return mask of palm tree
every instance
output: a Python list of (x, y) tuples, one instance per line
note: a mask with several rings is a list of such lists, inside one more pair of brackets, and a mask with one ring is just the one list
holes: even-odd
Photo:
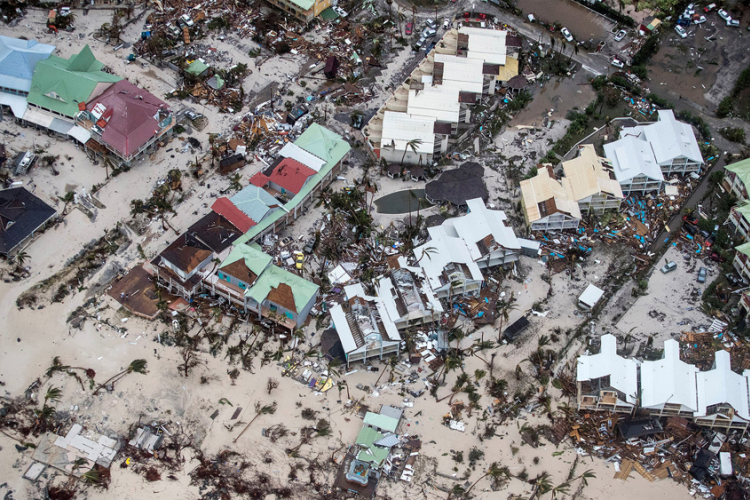
[(75, 194), (72, 192), (67, 192), (64, 197), (60, 197), (58, 198), (66, 204), (64, 206), (62, 212), (64, 215), (68, 205), (68, 204), (74, 201)]
[(93, 394), (94, 395), (98, 394), (99, 391), (106, 386), (111, 383), (114, 388), (114, 384), (126, 375), (132, 373), (147, 374), (147, 361), (144, 359), (137, 359), (132, 361), (128, 367), (115, 375), (103, 383), (99, 385)]
[(255, 415), (236, 438), (232, 442), (236, 443), (238, 439), (242, 436), (249, 427), (260, 415), (267, 414), (272, 414), (276, 413), (277, 405), (276, 401), (269, 405), (261, 405), (260, 401), (256, 401), (255, 406)]
[(26, 252), (22, 250), (21, 251), (17, 253), (14, 259), (17, 264), (19, 267), (23, 267), (27, 260), (30, 258), (27, 252)]
[(468, 496), (471, 491), (476, 484), (484, 478), (490, 476), (493, 485), (497, 485), (501, 483), (501, 482), (510, 478), (510, 473), (508, 468), (504, 466), (501, 466), (499, 462), (491, 463), (486, 472), (475, 481), (466, 491), (466, 496)]
[(535, 488), (532, 494), (529, 498), (529, 500), (533, 500), (537, 495), (541, 496), (549, 492), (553, 489), (549, 473), (543, 472), (535, 479)]
[(424, 142), (420, 139), (413, 139), (409, 141), (408, 141), (404, 149), (404, 154), (402, 155), (402, 159), (399, 165), (403, 165), (404, 160), (405, 156), (409, 149), (410, 149), (415, 153), (413, 154), (417, 154), (417, 147), (421, 145)]
[(110, 168), (114, 173), (117, 168), (117, 167), (109, 156), (103, 156), (103, 162), (105, 169), (105, 178), (109, 180), (109, 174)]
[(423, 249), (422, 250), (422, 254), (419, 259), (415, 262), (415, 267), (426, 255), (428, 258), (428, 260), (431, 260), (431, 256), (437, 254), (437, 249), (434, 247), (430, 246)]
[(466, 337), (466, 333), (462, 329), (458, 328), (453, 328), (449, 334), (449, 341), (453, 340), (456, 342), (455, 353), (460, 355), (461, 350), (459, 349), (461, 341)]

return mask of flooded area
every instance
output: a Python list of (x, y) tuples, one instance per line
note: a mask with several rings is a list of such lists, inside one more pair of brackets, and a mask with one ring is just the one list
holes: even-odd
[(523, 110), (518, 113), (510, 123), (511, 127), (518, 125), (541, 125), (545, 116), (552, 110), (551, 118), (557, 120), (564, 119), (567, 111), (576, 107), (582, 110), (595, 99), (596, 95), (591, 86), (587, 84), (592, 76), (584, 71), (579, 71), (574, 78), (555, 79), (545, 80), (542, 87), (537, 82), (533, 89), (534, 100)]
[(743, 33), (736, 28), (728, 28), (713, 14), (705, 24), (690, 26), (686, 40), (671, 35), (675, 32), (667, 34), (662, 41), (659, 51), (653, 58), (649, 68), (650, 90), (663, 97), (672, 100), (687, 99), (705, 109), (712, 109), (726, 95), (730, 92), (739, 73), (747, 66), (750, 56), (742, 43)]
[(525, 16), (532, 13), (538, 19), (550, 24), (558, 22), (568, 29), (577, 40), (582, 41), (594, 39), (594, 43), (606, 39), (615, 27), (610, 21), (586, 8), (570, 0), (518, 0), (515, 6), (522, 10)]
[(399, 214), (408, 213), (412, 211), (416, 211), (418, 206), (421, 210), (433, 206), (425, 199), (425, 189), (413, 189), (409, 190), (404, 190), (386, 195), (374, 201), (377, 208), (377, 212), (383, 214)]

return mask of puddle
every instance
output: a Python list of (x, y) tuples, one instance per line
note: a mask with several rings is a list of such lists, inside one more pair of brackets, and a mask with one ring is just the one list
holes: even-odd
[(412, 212), (417, 210), (417, 199), (419, 199), (419, 208), (424, 209), (433, 206), (425, 199), (425, 189), (413, 189), (411, 190), (404, 190), (389, 194), (377, 199), (374, 203), (377, 208), (377, 212), (383, 214), (400, 214)]
[(550, 109), (555, 109), (551, 117), (556, 120), (564, 118), (568, 111), (576, 107), (582, 110), (595, 99), (596, 95), (591, 86), (587, 85), (590, 75), (580, 70), (573, 78), (566, 78), (559, 80), (553, 78), (544, 82), (544, 86), (540, 88), (537, 83), (534, 92), (532, 102), (523, 110), (516, 115), (510, 123), (511, 127), (517, 125), (541, 125), (544, 117)]

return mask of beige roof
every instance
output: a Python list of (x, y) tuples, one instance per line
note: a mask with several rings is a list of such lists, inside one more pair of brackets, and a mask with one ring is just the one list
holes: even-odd
[(570, 180), (564, 177), (561, 182), (550, 176), (548, 169), (543, 167), (539, 169), (535, 177), (521, 181), (520, 185), (528, 224), (543, 218), (539, 207), (539, 203), (546, 203), (552, 200), (555, 210), (548, 213), (564, 212), (575, 218), (581, 218), (581, 213), (577, 202), (573, 196)]
[(593, 145), (584, 145), (580, 147), (578, 157), (563, 163), (564, 175), (570, 182), (575, 200), (580, 201), (590, 196), (605, 193), (618, 198), (624, 198), (620, 184), (616, 179), (611, 164), (607, 159), (598, 156)]
[(507, 81), (519, 74), (519, 63), (518, 59), (508, 56), (506, 59), (505, 65), (500, 67), (498, 76), (497, 76), (496, 80), (501, 81)]

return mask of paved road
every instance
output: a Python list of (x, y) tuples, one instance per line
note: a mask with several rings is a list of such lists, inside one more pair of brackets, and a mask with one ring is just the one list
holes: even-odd
[[(713, 172), (722, 170), (726, 162), (722, 152), (721, 157), (703, 178), (701, 182), (689, 197), (683, 205), (683, 208), (694, 208), (704, 199), (710, 187), (709, 177)], [(652, 252), (656, 252), (662, 248), (666, 243), (666, 241), (670, 236), (674, 236), (678, 234), (682, 224), (682, 210), (673, 216), (668, 224), (670, 232), (663, 229), (656, 238), (650, 249)]]
[[(541, 43), (548, 46), (553, 35), (539, 25), (526, 23), (520, 18), (500, 9), (489, 3), (483, 3), (481, 7), (482, 12), (495, 16), (498, 23), (507, 24), (531, 42), (536, 44)], [(577, 54), (572, 54), (572, 59), (581, 65), (583, 69), (594, 75), (607, 74), (609, 61), (606, 55), (599, 53), (586, 53), (581, 51)], [(435, 9), (431, 8), (418, 9), (416, 18), (420, 21), (434, 18), (439, 25), (442, 18), (457, 16), (465, 11), (466, 7), (457, 6), (449, 3), (447, 7)], [(394, 2), (403, 13), (409, 18), (412, 11), (412, 4), (405, 0), (395, 0)], [(556, 50), (559, 50), (561, 43), (565, 45), (564, 54), (570, 54), (574, 51), (572, 45), (557, 37), (555, 43)], [(387, 12), (387, 7), (383, 1), (384, 12)]]

